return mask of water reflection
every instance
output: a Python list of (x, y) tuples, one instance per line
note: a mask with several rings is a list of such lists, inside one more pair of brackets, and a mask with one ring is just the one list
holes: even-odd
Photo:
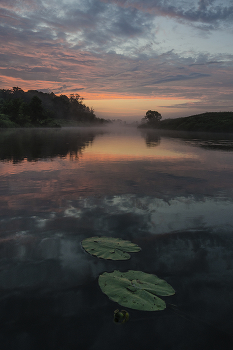
[[(21, 233), (9, 239), (0, 240), (1, 261), (0, 282), (0, 305), (1, 309), (0, 322), (2, 326), (0, 333), (2, 349), (40, 349), (43, 341), (43, 349), (62, 349), (61, 343), (69, 350), (78, 347), (82, 349), (116, 349), (120, 346), (123, 350), (135, 348), (144, 349), (145, 344), (152, 349), (155, 342), (163, 349), (180, 349), (180, 344), (184, 344), (183, 348), (194, 350), (198, 348), (211, 349), (231, 349), (232, 343), (231, 331), (233, 326), (232, 311), (232, 275), (233, 271), (232, 254), (232, 236), (224, 235), (220, 232), (213, 234), (209, 231), (183, 231), (162, 235), (139, 235), (132, 240), (143, 248), (139, 254), (133, 254), (129, 261), (119, 262), (107, 261), (93, 257), (83, 251), (79, 242), (85, 237), (74, 223), (72, 235), (45, 232), (41, 235)], [(115, 268), (124, 271), (131, 269), (153, 273), (167, 280), (176, 289), (176, 295), (167, 299), (168, 307), (164, 312), (153, 313), (130, 310), (130, 320), (125, 328), (117, 328), (112, 319), (117, 304), (111, 301), (103, 294), (98, 286), (97, 279), (100, 273), (105, 271), (112, 272)], [(125, 229), (123, 237), (132, 239), (132, 231)], [(169, 302), (176, 305), (175, 309), (169, 306)], [(89, 231), (88, 235), (97, 233), (95, 231)], [(138, 334), (135, 340), (135, 330)]]
[[(138, 130), (108, 132), (100, 130), (59, 130), (15, 130), (1, 132), (0, 193), (0, 334), (1, 350), (67, 349), (102, 350), (156, 349), (171, 350), (202, 349), (209, 350), (232, 349), (233, 307), (232, 301), (233, 247), (233, 176), (232, 152), (211, 152), (199, 144), (209, 139), (164, 135), (152, 132), (141, 134)], [(166, 280), (175, 288), (176, 294), (166, 302), (171, 303), (164, 312), (153, 313), (130, 310), (130, 321), (123, 327), (117, 327), (113, 321), (113, 311), (119, 307), (105, 296), (98, 286), (97, 280), (100, 273), (115, 269), (123, 271), (130, 269), (153, 273)], [(85, 238), (95, 235), (102, 235), (127, 239), (139, 245), (143, 249), (127, 261), (107, 261), (90, 256), (82, 248), (80, 242)], [(77, 162), (71, 162), (70, 154), (79, 157)]]
[(225, 139), (227, 140), (222, 139), (224, 140), (213, 140), (205, 139), (207, 140), (199, 139), (194, 139), (192, 140), (186, 141), (187, 143), (188, 144), (196, 146), (199, 146), (205, 149), (213, 150), (232, 151), (233, 151), (233, 140)]
[(145, 138), (145, 140), (147, 147), (155, 147), (159, 145), (160, 143), (160, 136), (158, 132), (156, 131), (150, 130), (146, 130), (148, 131), (141, 131), (141, 136)]
[[(180, 140), (184, 141), (187, 145), (196, 146), (206, 149), (211, 150), (233, 151), (233, 133), (216, 133), (196, 132), (174, 131), (166, 131), (160, 130), (158, 131), (154, 131), (155, 136), (159, 133), (162, 136), (180, 139)], [(148, 133), (152, 133), (152, 131), (148, 131)]]
[(58, 129), (22, 129), (0, 130), (0, 159), (3, 160), (13, 161), (13, 163), (22, 162), (25, 158), (29, 161), (37, 161), (44, 158), (66, 157), (68, 154), (72, 157), (78, 159), (85, 147), (92, 143), (96, 135), (104, 133), (98, 129), (94, 131), (86, 129), (80, 130), (69, 128), (63, 128), (62, 130)]

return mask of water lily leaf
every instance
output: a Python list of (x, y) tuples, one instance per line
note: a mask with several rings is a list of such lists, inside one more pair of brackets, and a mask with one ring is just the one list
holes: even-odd
[(163, 296), (167, 296), (175, 294), (175, 290), (165, 281), (152, 274), (148, 274), (141, 271), (136, 271), (130, 270), (127, 272), (123, 273), (117, 270), (113, 271), (115, 272), (109, 273), (106, 272), (99, 276), (98, 282), (101, 289), (110, 299), (125, 307), (146, 311), (156, 311), (166, 309), (166, 303), (156, 295)]
[(129, 241), (118, 238), (106, 237), (99, 237), (91, 237), (83, 240), (82, 243), (83, 248), (89, 253), (103, 259), (120, 260), (126, 260), (131, 258), (129, 252), (137, 252), (141, 250), (139, 246)]
[(130, 258), (130, 254), (127, 252), (137, 252), (141, 250), (139, 246), (129, 241), (123, 240), (119, 238), (105, 237), (99, 237), (91, 237), (86, 239), (82, 241), (82, 245), (85, 250), (89, 253), (98, 257), (106, 259), (117, 260), (126, 260)]

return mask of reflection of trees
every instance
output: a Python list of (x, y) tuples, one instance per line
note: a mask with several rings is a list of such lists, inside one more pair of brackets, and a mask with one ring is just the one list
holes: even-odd
[(177, 138), (183, 141), (188, 145), (204, 148), (210, 150), (214, 150), (233, 151), (233, 134), (231, 133), (214, 133), (208, 132), (204, 133), (198, 132), (193, 132), (165, 130), (160, 130), (160, 135), (173, 138)]
[(79, 158), (80, 155), (85, 147), (92, 143), (97, 132), (93, 131), (81, 132), (74, 129), (67, 130), (61, 129), (24, 129), (8, 130), (10, 129), (0, 131), (0, 160), (10, 160), (16, 163), (23, 161), (26, 157), (30, 161), (37, 161), (38, 159), (45, 158), (64, 157), (70, 154), (72, 158)]
[(146, 146), (150, 148), (158, 146), (160, 143), (160, 135), (159, 137), (158, 133), (151, 131), (146, 131), (142, 133), (143, 136), (145, 140), (146, 144)]
[(210, 150), (216, 150), (229, 151), (233, 151), (233, 140), (196, 140), (189, 143), (193, 144), (191, 145), (197, 146)]

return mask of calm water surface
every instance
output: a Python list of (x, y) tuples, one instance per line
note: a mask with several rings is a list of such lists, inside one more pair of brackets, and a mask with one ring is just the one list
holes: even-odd
[[(0, 350), (32, 350), (39, 349), (129, 350), (134, 349), (176, 350), (233, 349), (233, 135), (169, 133), (159, 133), (155, 131), (142, 131), (125, 127), (124, 129), (95, 129), (83, 128), (0, 130), (0, 324)], [(146, 312), (129, 309), (130, 319), (127, 324), (118, 325), (113, 322), (113, 312), (120, 306), (102, 293), (98, 285), (98, 276), (105, 271), (112, 272), (115, 268), (124, 271), (131, 269), (155, 274), (164, 279), (174, 287), (176, 295), (166, 298), (167, 310), (156, 312)], [(93, 257), (83, 251), (80, 244), (83, 239), (96, 235), (103, 235), (131, 240), (142, 248), (141, 252), (133, 254), (130, 260), (117, 262), (107, 261)]]

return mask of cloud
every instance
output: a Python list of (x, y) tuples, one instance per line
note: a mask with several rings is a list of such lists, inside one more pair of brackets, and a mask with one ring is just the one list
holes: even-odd
[(211, 76), (209, 74), (197, 73), (191, 73), (187, 75), (183, 75), (179, 74), (174, 76), (169, 76), (157, 81), (151, 82), (151, 84), (159, 84), (169, 82), (176, 81), (180, 81), (193, 79), (197, 79)]
[(101, 0), (107, 3), (115, 3), (123, 7), (129, 8), (133, 7), (144, 11), (152, 13), (158, 16), (168, 16), (173, 18), (206, 23), (210, 23), (218, 21), (231, 21), (233, 17), (233, 8), (231, 1), (227, 1), (221, 2), (214, 0), (201, 0), (189, 2), (178, 1), (174, 2), (170, 1), (154, 0), (143, 0), (145, 1), (137, 0)]
[(44, 67), (33, 67), (35, 68), (31, 68), (30, 71), (33, 72), (46, 73), (50, 73), (54, 71), (55, 70), (50, 68)]
[(150, 23), (154, 19), (150, 14), (141, 12), (134, 8), (124, 8), (111, 4), (106, 4), (96, 0), (91, 0), (82, 5), (72, 1), (68, 5), (63, 0), (59, 4), (52, 2), (47, 8), (43, 2), (36, 3), (37, 8), (35, 12), (35, 2), (30, 2), (33, 6), (25, 7), (22, 3), (22, 7), (18, 12), (18, 4), (23, 2), (11, 2), (10, 7), (4, 1), (2, 11), (2, 27), (8, 30), (14, 28), (17, 30), (16, 36), (23, 35), (32, 35), (40, 40), (54, 41), (59, 42), (65, 41), (66, 43), (84, 49), (82, 48), (97, 49), (101, 45), (108, 50), (115, 45), (120, 44), (127, 38), (137, 37), (144, 34), (150, 30)]
[[(229, 40), (226, 35), (205, 39), (191, 29), (193, 25), (209, 31), (212, 25), (214, 30), (219, 26), (230, 25), (231, 9), (230, 2), (220, 3), (216, 1), (204, 0), (191, 3), (144, 0), (112, 1), (89, 0), (84, 2), (69, 0), (52, 1), (48, 2), (31, 0), (23, 1), (4, 0), (0, 2), (1, 12), (0, 37), (1, 46), (0, 63), (0, 78), (2, 89), (17, 85), (25, 89), (33, 89), (53, 91), (57, 93), (67, 93), (81, 91), (83, 96), (87, 98), (130, 97), (199, 99), (211, 106), (217, 95), (219, 105), (229, 104), (229, 97), (232, 93), (233, 72), (232, 68), (233, 54), (230, 50)], [(205, 48), (208, 43), (222, 42), (229, 49), (225, 54), (222, 50), (212, 53), (200, 48), (200, 41)], [(226, 31), (221, 35), (231, 33)]]

